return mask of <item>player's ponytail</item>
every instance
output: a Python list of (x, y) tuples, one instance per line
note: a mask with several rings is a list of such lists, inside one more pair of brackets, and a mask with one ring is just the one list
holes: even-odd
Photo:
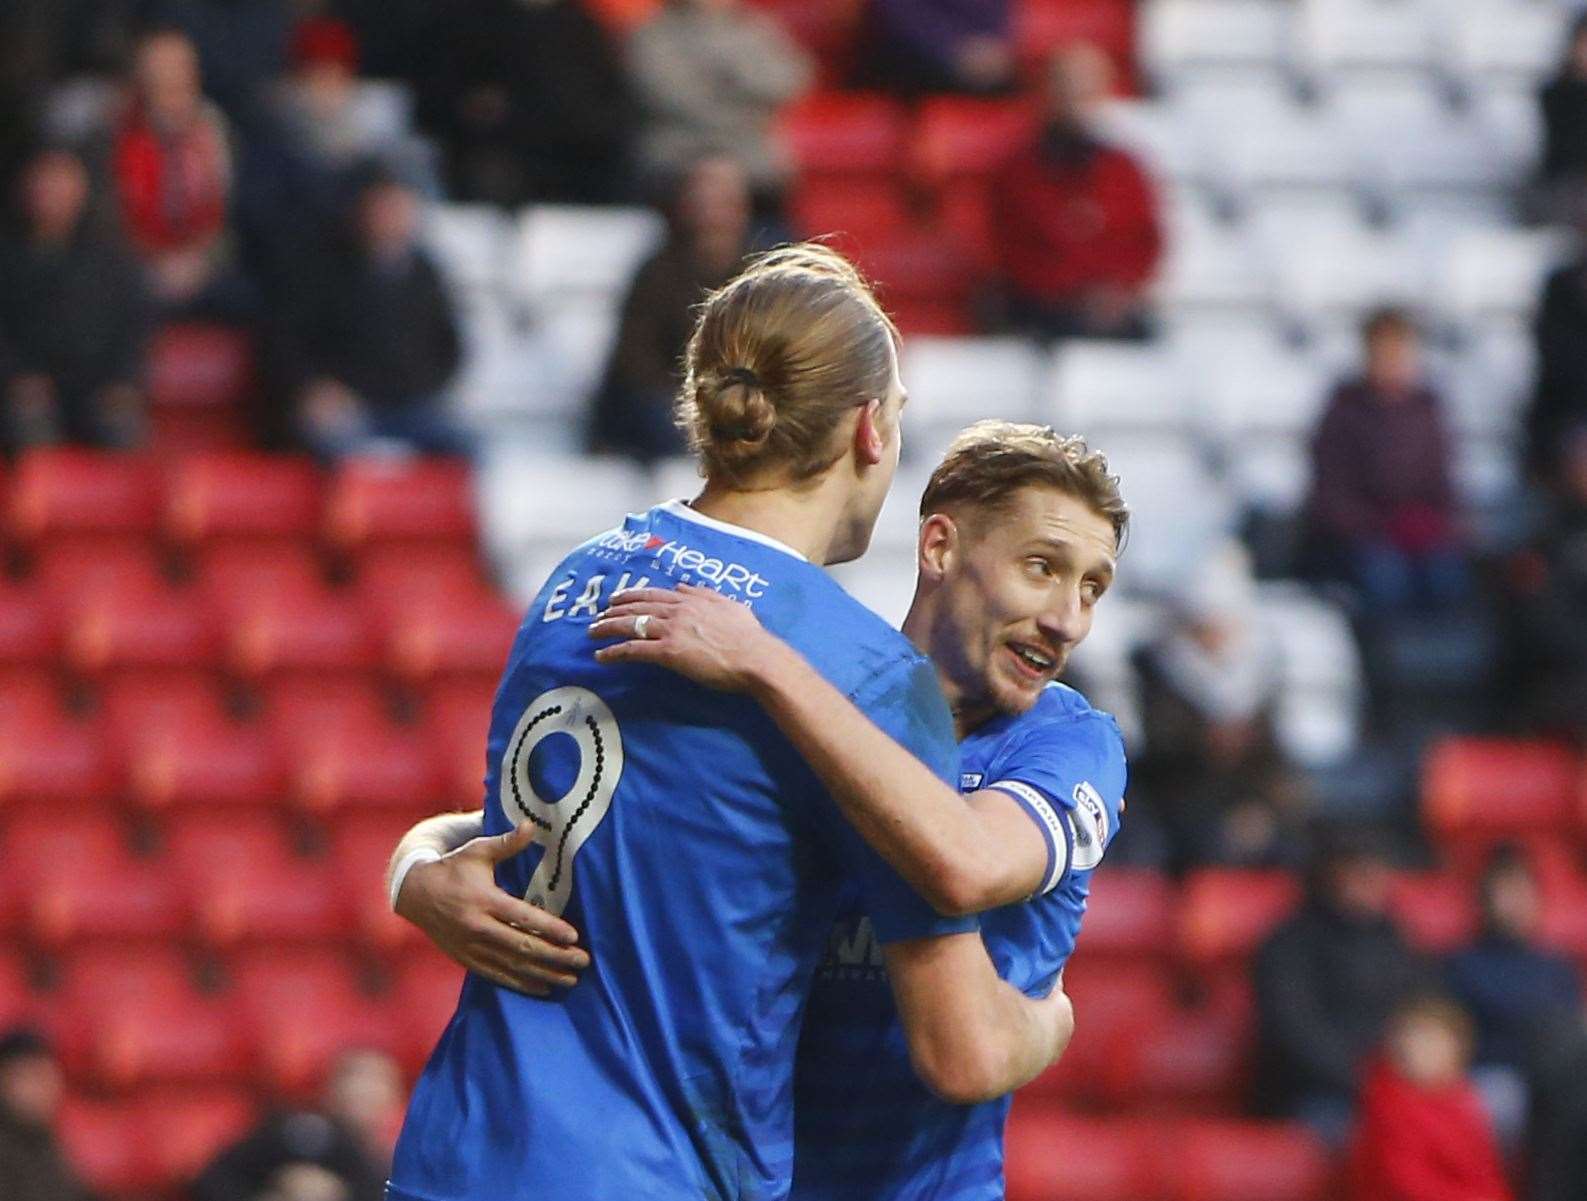
[(761, 257), (704, 302), (688, 347), (685, 380), (677, 407), (677, 420), (701, 459), (703, 474), (736, 485), (795, 482), (817, 475), (840, 457), (843, 449), (837, 426), (847, 411), (888, 394), (897, 342), (897, 332), (856, 270), (836, 252), (814, 243), (777, 249)]

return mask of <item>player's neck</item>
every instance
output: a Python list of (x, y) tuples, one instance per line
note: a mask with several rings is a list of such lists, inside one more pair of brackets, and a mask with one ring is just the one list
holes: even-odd
[(689, 506), (708, 517), (770, 537), (805, 555), (811, 562), (825, 565), (845, 558), (843, 542), (847, 541), (844, 517), (849, 499), (829, 480), (821, 480), (809, 488), (796, 491), (785, 486), (760, 490), (735, 490), (709, 483)]
[(901, 626), (901, 631), (921, 653), (932, 659), (940, 688), (953, 716), (957, 740), (962, 740), (997, 714), (995, 708), (985, 703), (977, 703), (969, 698), (966, 689), (961, 688), (943, 668), (944, 657), (933, 655), (931, 631), (937, 614), (936, 595), (934, 591), (921, 587), (917, 580), (917, 590), (910, 609)]

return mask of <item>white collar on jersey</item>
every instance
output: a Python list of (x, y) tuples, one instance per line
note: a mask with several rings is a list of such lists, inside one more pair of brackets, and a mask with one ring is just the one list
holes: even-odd
[(789, 545), (759, 532), (705, 515), (692, 508), (686, 500), (676, 499), (662, 504), (658, 507), (677, 518), (694, 523), (734, 536), (759, 543), (807, 562), (807, 556)]

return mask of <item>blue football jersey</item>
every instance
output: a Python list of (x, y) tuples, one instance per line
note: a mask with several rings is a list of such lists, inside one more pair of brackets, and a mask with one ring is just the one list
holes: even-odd
[(415, 1089), (395, 1155), (388, 1195), (401, 1201), (608, 1201), (612, 1199), (776, 1201), (787, 1193), (793, 1169), (792, 1080), (797, 1033), (813, 974), (844, 896), (855, 892), (884, 940), (973, 930), (975, 922), (939, 917), (855, 835), (815, 776), (757, 706), (647, 665), (597, 663), (586, 628), (619, 588), (687, 581), (709, 585), (747, 604), (869, 715), (949, 780), (958, 767), (951, 720), (930, 665), (902, 636), (845, 594), (825, 572), (780, 543), (700, 515), (675, 501), (634, 517), (575, 550), (555, 571), (527, 612), (495, 701), (488, 743), (484, 830), (497, 834), (526, 819), (541, 827), (535, 848), (498, 867), (499, 886), (567, 917), (580, 931), (594, 961), (575, 986), (549, 999), (530, 998), (469, 975), (454, 1014)]
[[(948, 1105), (929, 1092), (911, 1069), (905, 1035), (888, 985), (873, 926), (856, 903), (840, 920), (816, 978), (799, 1047), (796, 1071), (796, 1201), (996, 1201), (1003, 1197), (1003, 1136), (1009, 1097), (973, 1106)], [(961, 742), (961, 791), (997, 788), (1016, 798), (1048, 839), (1049, 863), (1042, 890), (1030, 899), (980, 915), (983, 939), (1001, 977), (1031, 996), (1045, 996), (1074, 948), (1089, 893), (1089, 876), (1119, 828), (1126, 769), (1121, 736), (1115, 722), (1066, 685), (1052, 684), (1026, 714), (995, 718)]]

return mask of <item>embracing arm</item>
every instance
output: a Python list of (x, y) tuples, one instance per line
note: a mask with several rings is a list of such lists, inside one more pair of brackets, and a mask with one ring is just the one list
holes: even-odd
[(499, 836), (483, 836), (483, 811), (441, 814), (421, 821), (400, 840), (388, 865), (388, 889), (405, 861), (418, 852), (398, 884), (392, 906), (399, 915), (420, 929), (433, 944), (467, 969), (505, 987), (533, 995), (547, 995), (552, 985), (567, 987), (577, 982), (574, 973), (588, 966), (590, 956), (577, 946), (578, 932), (565, 921), (502, 890), (495, 882), (495, 865), (527, 849), (533, 841), (533, 828), (528, 822)]
[(925, 1084), (942, 1099), (957, 1104), (975, 1104), (1004, 1095), (1033, 1079), (1062, 1054), (1074, 1032), (1074, 1011), (1061, 983), (1044, 999), (1029, 998), (998, 977), (977, 932), (886, 944), (884, 948), (887, 969), (907, 1036), (912, 1066)]
[[(749, 609), (710, 590), (682, 585), (677, 590), (643, 589), (624, 592), (589, 630), (593, 638), (632, 638), (596, 652), (603, 661), (631, 660), (655, 663), (678, 671), (707, 686), (748, 693), (761, 704), (826, 785), (847, 818), (884, 859), (941, 913), (968, 914), (1027, 899), (1040, 890), (1050, 871), (1047, 839), (1017, 801), (997, 788), (964, 797), (874, 723), (791, 647), (762, 627)], [(635, 619), (649, 613), (647, 639), (632, 639)]]

